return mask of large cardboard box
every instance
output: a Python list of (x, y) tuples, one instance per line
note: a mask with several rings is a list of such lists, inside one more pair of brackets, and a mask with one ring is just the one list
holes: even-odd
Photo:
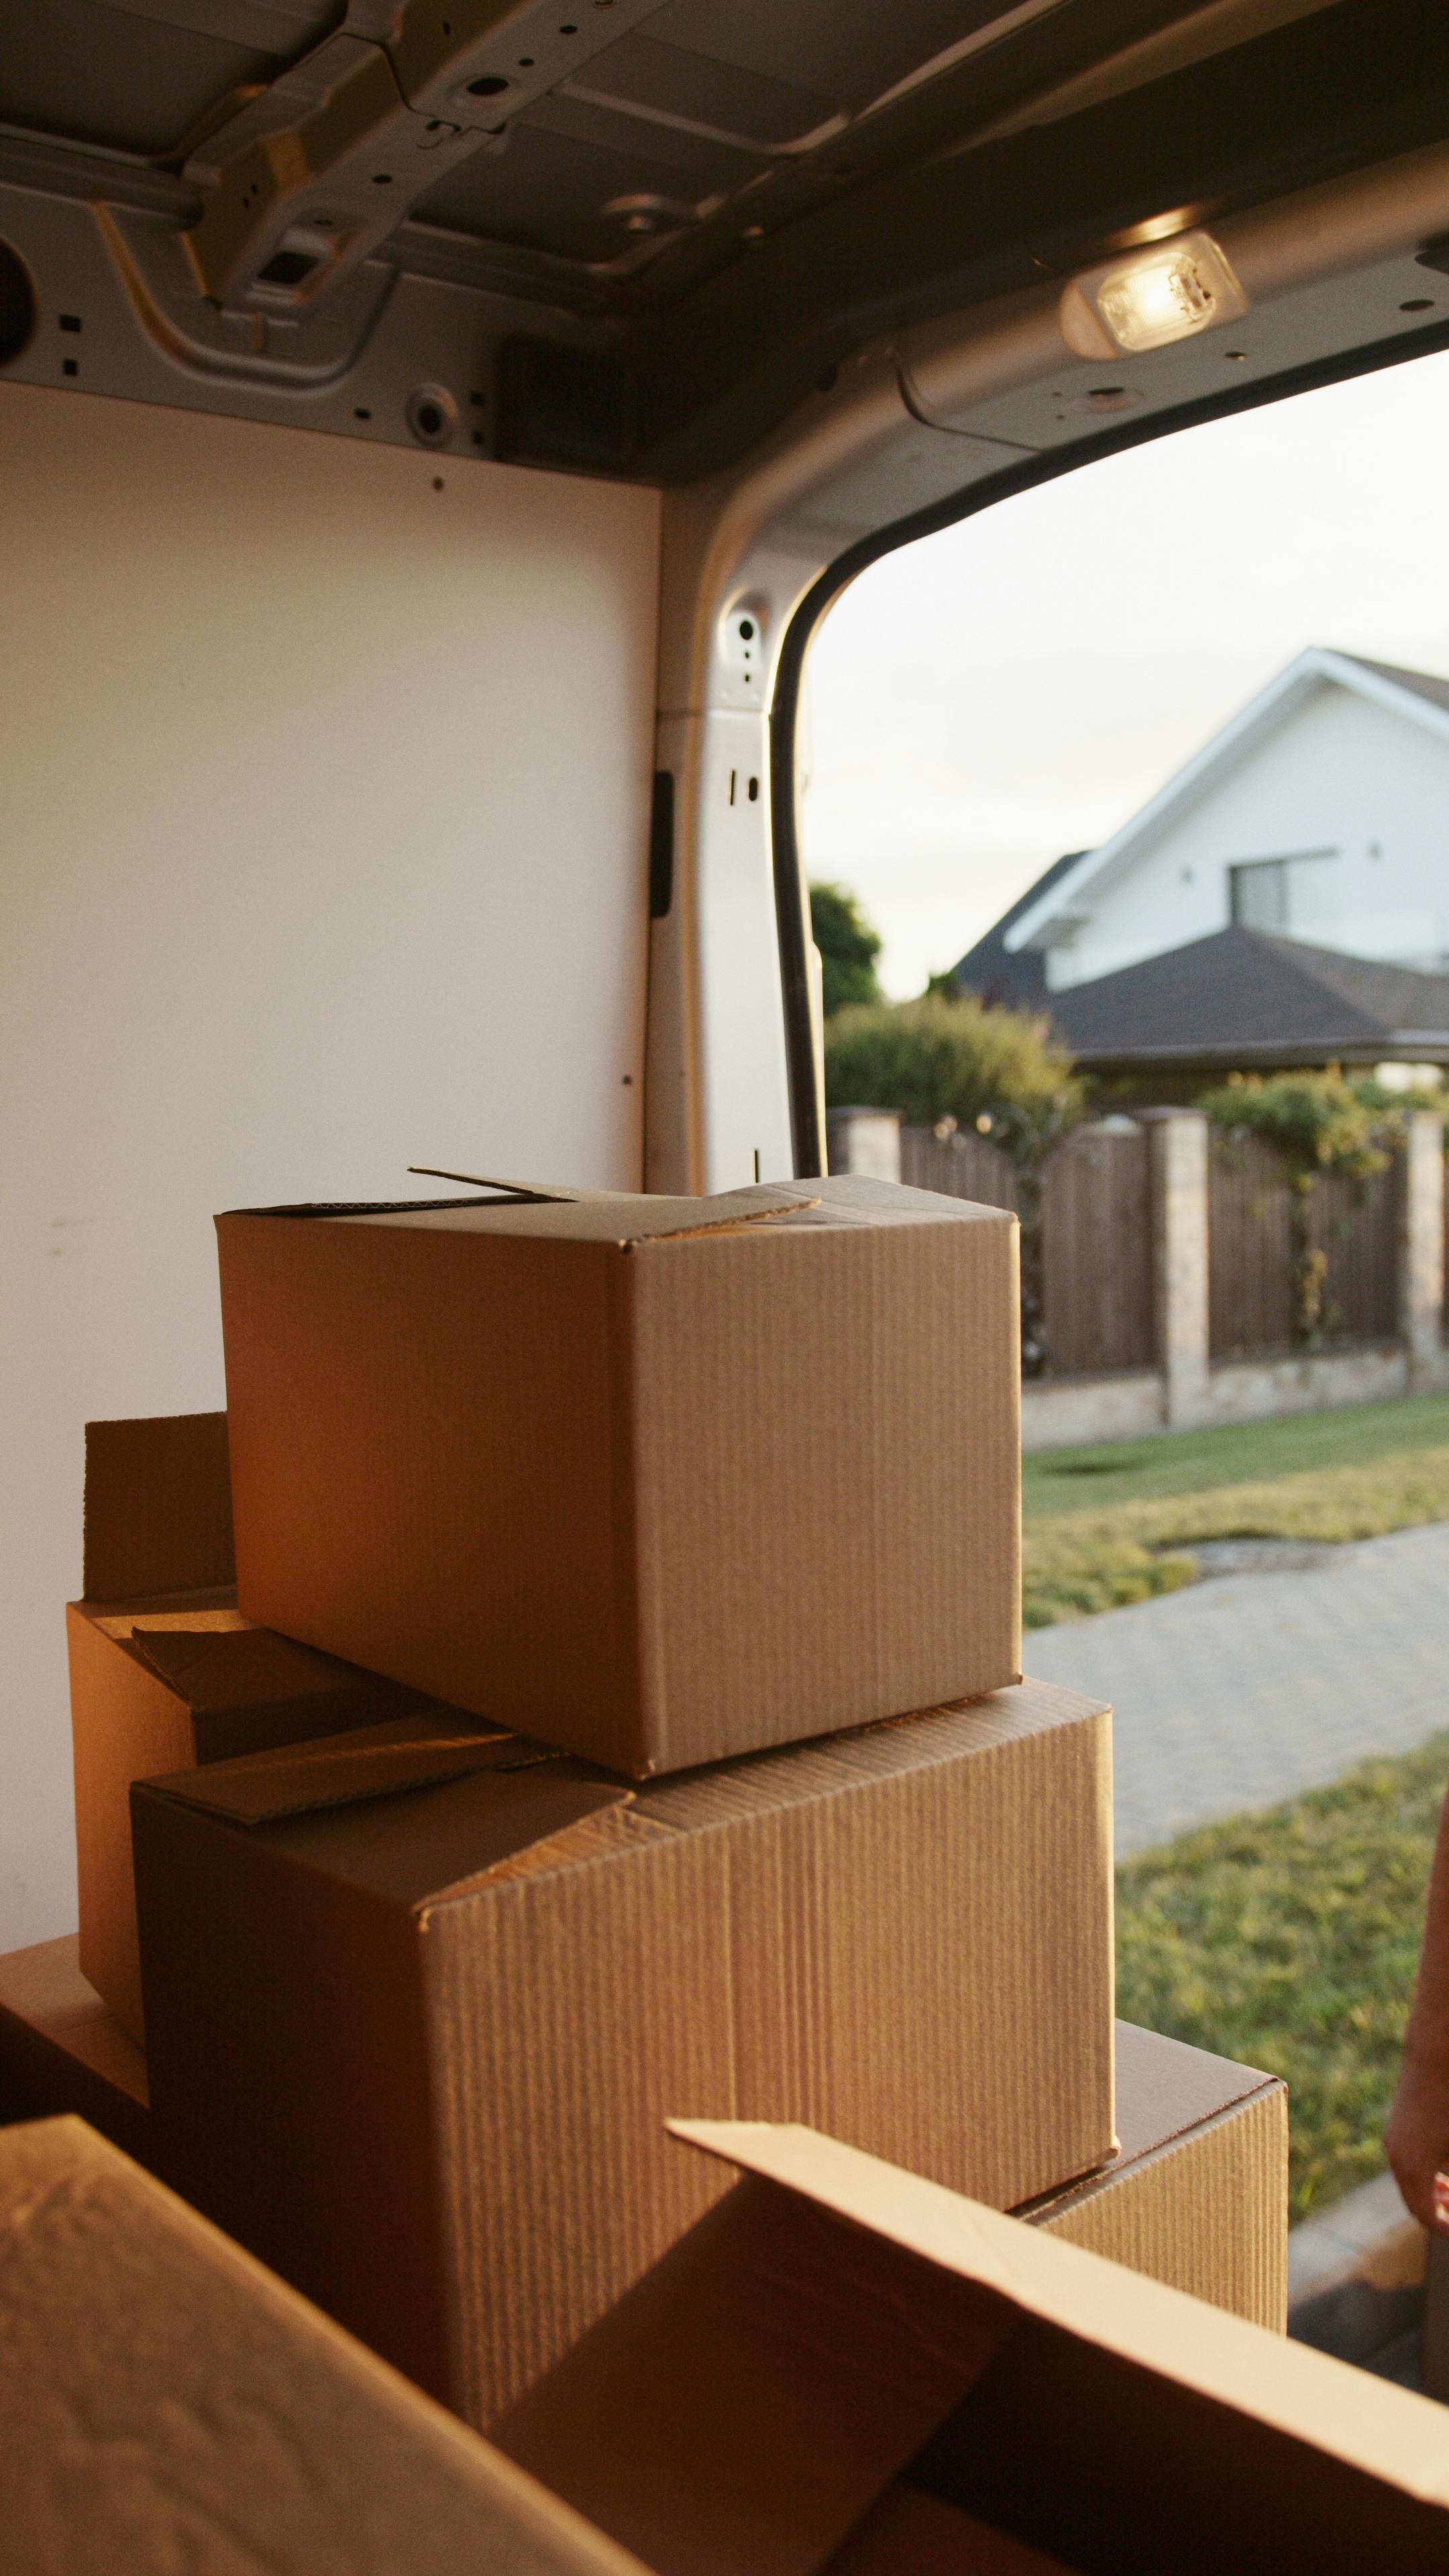
[(498, 2445), (666, 2576), (924, 2576), (932, 2569), (1026, 2571), (1045, 2563), (1105, 2576), (1361, 2576), (1449, 2570), (1449, 2422), (1431, 2403), (799, 2127), (674, 2123), (683, 2145), (724, 2158), (744, 2179), (495, 2429)]
[[(1004, 2207), (1111, 2155), (1113, 2132), (1111, 1807), (1108, 1712), (1074, 1695), (1029, 1682), (971, 1704), (629, 1790), (601, 1769), (512, 1740), (410, 1744), (404, 1724), (138, 1786), (133, 1805), (152, 2103), (169, 2176), (228, 2230), (480, 2428), (569, 2347), (724, 2187), (714, 2167), (671, 2151), (661, 2126), (670, 2109), (810, 2119)], [(450, 1764), (473, 1769), (444, 1785), (411, 1786)]]
[(1279, 2079), (1119, 2021), (1116, 2032), (1116, 2117), (1120, 2153), (1111, 2165), (1014, 2213), (1038, 2227), (1268, 2328), (1283, 2332), (1287, 2306), (1288, 2090)]
[(82, 1971), (137, 2045), (144, 2041), (130, 1833), (129, 1788), (133, 1779), (368, 1724), (423, 1705), (423, 1695), (256, 1627), (235, 1606), (224, 1415), (202, 1415), (87, 1425), (84, 1598), (67, 1606)]
[(218, 1221), (240, 1605), (256, 1621), (636, 1777), (669, 1771), (989, 1691), (1020, 1674), (1017, 1224), (1006, 1212), (855, 1177), (699, 1199), (558, 1194), (406, 1207), (232, 1213)]
[(4, 2294), (0, 2381), (4, 2458), (0, 2561), (11, 2576), (354, 2576), (634, 2576), (637, 2563), (373, 2358), (81, 2123), (69, 2117), (0, 2132), (0, 2278)]
[(79, 1970), (77, 1937), (71, 1934), (0, 1957), (0, 2124), (75, 2113), (141, 2164), (154, 2162), (145, 2056)]

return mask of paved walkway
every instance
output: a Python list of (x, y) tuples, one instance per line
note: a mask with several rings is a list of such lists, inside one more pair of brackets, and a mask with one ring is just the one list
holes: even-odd
[(1449, 1723), (1449, 1525), (1435, 1525), (1335, 1549), (1327, 1563), (1302, 1571), (1233, 1574), (1095, 1618), (1028, 1633), (1023, 1653), (1027, 1672), (1112, 1702), (1114, 1709), (1118, 1856), (1156, 1844), (1183, 1827), (1275, 1801), (1331, 1779), (1371, 1752), (1408, 1750)]

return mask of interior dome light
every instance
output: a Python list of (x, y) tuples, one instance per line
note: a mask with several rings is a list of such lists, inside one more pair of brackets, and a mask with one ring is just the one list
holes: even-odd
[(1099, 268), (1073, 281), (1062, 297), (1060, 319), (1064, 340), (1078, 355), (1095, 359), (1144, 353), (1242, 316), (1248, 301), (1222, 249), (1207, 232), (1195, 230)]

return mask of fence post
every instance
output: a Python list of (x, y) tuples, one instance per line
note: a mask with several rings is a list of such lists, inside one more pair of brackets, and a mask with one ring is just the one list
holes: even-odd
[(1155, 1353), (1163, 1384), (1163, 1419), (1171, 1427), (1202, 1421), (1208, 1413), (1209, 1357), (1208, 1126), (1204, 1114), (1194, 1110), (1165, 1108), (1137, 1113), (1149, 1132)]
[(901, 1111), (859, 1106), (831, 1109), (827, 1114), (828, 1168), (830, 1175), (853, 1174), (899, 1183), (901, 1176)]
[(1399, 1333), (1404, 1346), (1407, 1384), (1411, 1392), (1423, 1391), (1439, 1383), (1445, 1287), (1445, 1200), (1444, 1135), (1441, 1120), (1435, 1111), (1412, 1111), (1407, 1116), (1400, 1212), (1398, 1272)]

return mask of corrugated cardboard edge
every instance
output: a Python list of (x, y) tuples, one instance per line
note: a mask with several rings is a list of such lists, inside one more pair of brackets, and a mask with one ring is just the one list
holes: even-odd
[(1034, 2208), (1024, 2222), (1281, 2336), (1287, 2325), (1288, 2118), (1286, 2086), (1267, 2078), (1257, 2089), (1120, 2166), (1115, 2166)]
[[(347, 2565), (376, 2576), (414, 2561), (451, 2576), (479, 2567), (588, 2576), (646, 2576), (639, 2564), (319, 2312), (185, 2203), (72, 2116), (13, 2128), (0, 2137), (0, 2231), (12, 2308), (1, 2363), (12, 2435), (29, 2414), (8, 2497), (16, 2567), (135, 2564), (268, 2566), (279, 2571)], [(74, 2458), (56, 2462), (46, 2440), (59, 2423), (72, 2438)], [(279, 2521), (289, 2495), (303, 2525), (296, 2534)]]
[(1442, 2411), (1431, 2401), (1334, 2361), (1072, 2245), (1054, 2240), (980, 2205), (800, 2126), (670, 2120), (671, 2135), (1011, 2302), (1019, 2310), (1233, 2412), (1253, 2417), (1288, 2438), (1435, 2507), (1449, 2507), (1449, 2452)]

